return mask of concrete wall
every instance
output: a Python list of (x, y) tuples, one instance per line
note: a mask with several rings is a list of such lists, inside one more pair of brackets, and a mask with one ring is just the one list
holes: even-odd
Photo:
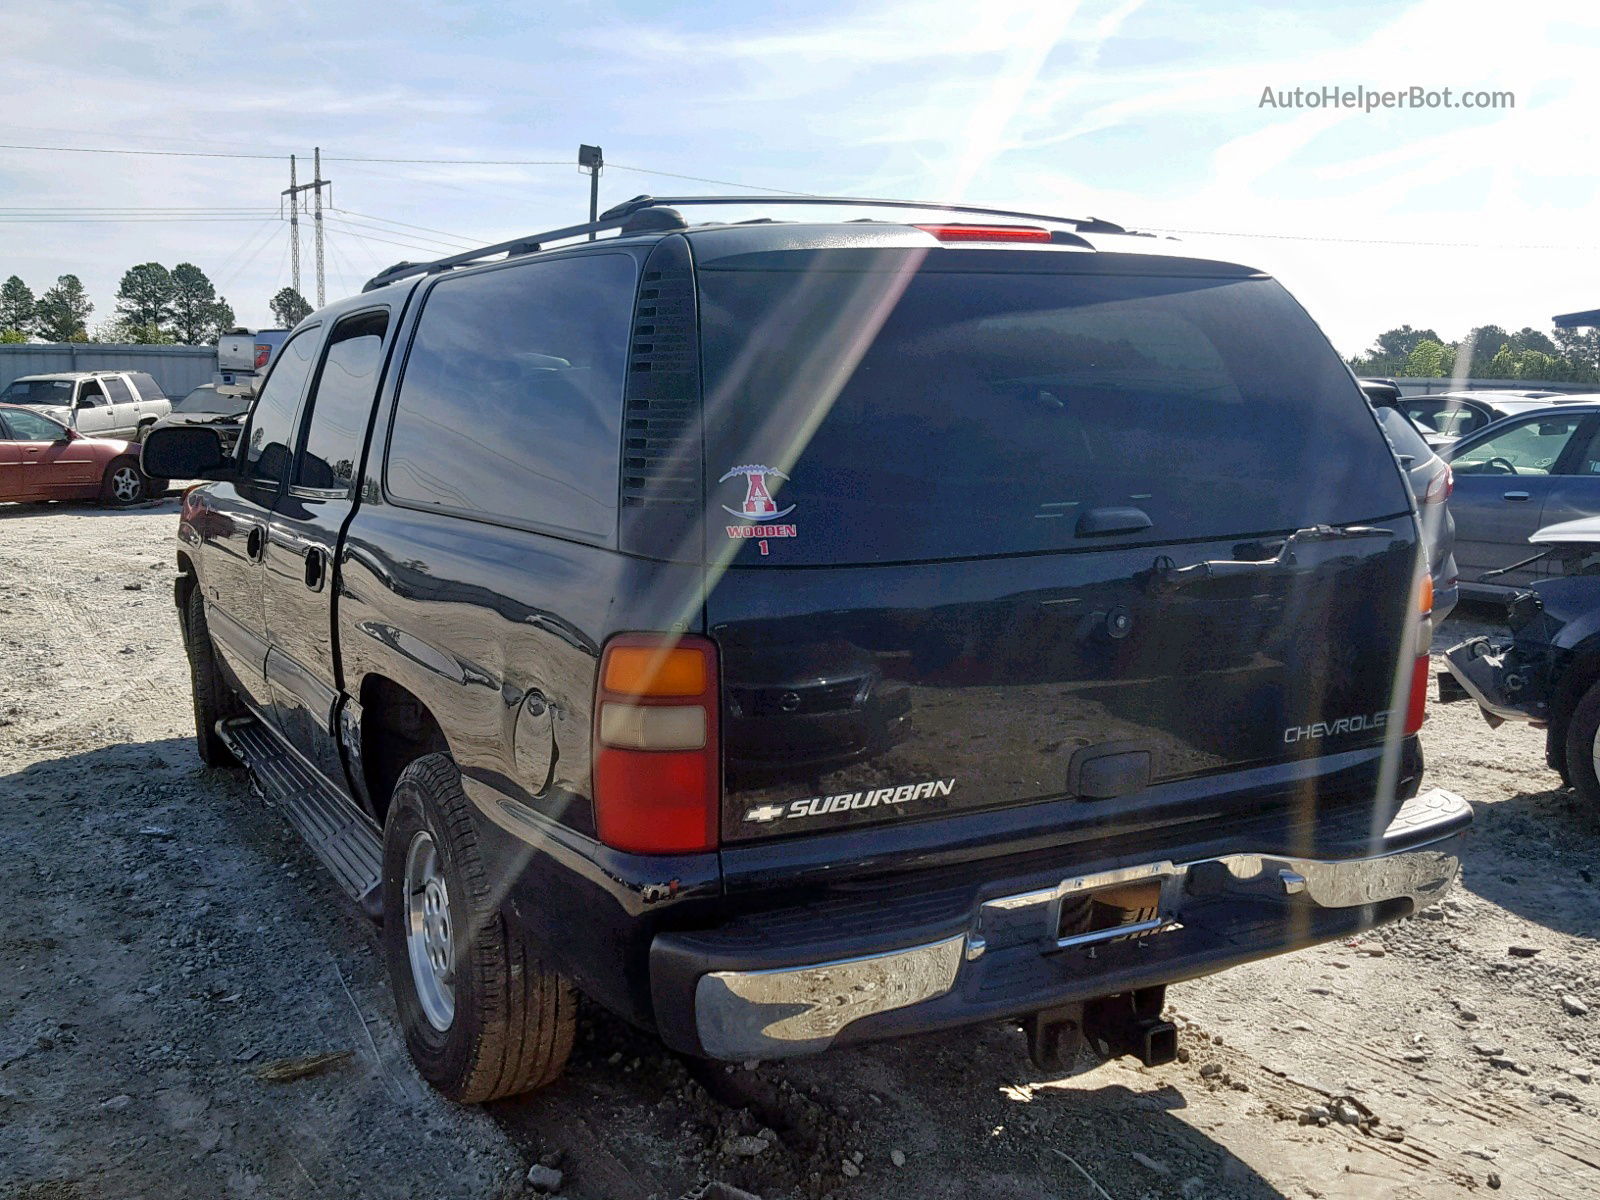
[(1399, 385), (1402, 395), (1420, 395), (1469, 390), (1536, 390), (1575, 394), (1600, 393), (1600, 385), (1520, 379), (1516, 380), (1505, 380), (1474, 378), (1462, 381), (1450, 378), (1395, 378), (1395, 382)]
[(216, 369), (216, 350), (208, 346), (89, 344), (42, 344), (0, 345), (0, 388), (19, 376), (74, 371), (109, 370), (140, 371), (149, 373), (169, 396), (178, 399), (198, 385), (210, 382)]

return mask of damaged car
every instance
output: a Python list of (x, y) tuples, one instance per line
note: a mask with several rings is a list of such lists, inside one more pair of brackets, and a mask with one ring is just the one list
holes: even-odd
[(1506, 605), (1507, 635), (1472, 637), (1446, 651), (1447, 674), (1440, 675), (1440, 700), (1475, 700), (1492, 728), (1514, 719), (1547, 730), (1546, 758), (1551, 768), (1589, 804), (1600, 805), (1597, 759), (1600, 755), (1600, 517), (1586, 517), (1541, 528), (1529, 538), (1537, 553), (1490, 576), (1539, 564), (1543, 576), (1530, 587), (1517, 592)]

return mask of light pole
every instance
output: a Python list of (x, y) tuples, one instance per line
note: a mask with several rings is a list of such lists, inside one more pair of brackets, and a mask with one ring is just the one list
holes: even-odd
[[(600, 146), (579, 145), (578, 161), (580, 168), (588, 170), (591, 176), (590, 191), (590, 224), (598, 220), (598, 180), (603, 164), (603, 155)], [(592, 230), (589, 234), (589, 240), (595, 240), (596, 235)]]

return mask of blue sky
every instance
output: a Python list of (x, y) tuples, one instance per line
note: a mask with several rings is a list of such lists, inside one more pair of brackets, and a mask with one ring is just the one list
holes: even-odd
[[(941, 0), (791, 3), (524, 5), (272, 0), (0, 2), (6, 69), (0, 73), (0, 142), (299, 155), (321, 145), (339, 213), (328, 225), (330, 299), (389, 262), (470, 241), (493, 241), (580, 217), (587, 183), (575, 166), (474, 166), (357, 162), (355, 158), (573, 160), (579, 141), (605, 147), (602, 205), (642, 192), (736, 191), (647, 171), (701, 176), (784, 190), (949, 199), (1108, 218), (1139, 227), (1230, 234), (1183, 237), (1195, 252), (1247, 262), (1279, 275), (1347, 354), (1401, 321), (1457, 336), (1476, 323), (1545, 327), (1552, 312), (1600, 306), (1600, 247), (1592, 121), (1600, 105), (1600, 8), (1567, 0), (1512, 6), (1467, 0), (1279, 5), (1123, 0), (1030, 4)], [(211, 273), (246, 324), (267, 324), (266, 299), (289, 279), (286, 232), (275, 214), (287, 162), (1, 151), (0, 277), (18, 272), (39, 292), (64, 271), (79, 273), (106, 319), (121, 271), (135, 262), (192, 260)], [(1259, 107), (1263, 88), (1323, 87), (1510, 89), (1516, 107), (1506, 110), (1285, 111)], [(81, 220), (84, 207), (212, 209), (217, 219), (104, 223)], [(22, 207), (80, 218), (68, 223), (19, 222)]]

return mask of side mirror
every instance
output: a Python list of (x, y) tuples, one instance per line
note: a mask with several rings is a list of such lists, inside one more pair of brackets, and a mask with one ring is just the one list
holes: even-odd
[(200, 425), (157, 426), (147, 434), (141, 449), (141, 468), (148, 477), (163, 479), (228, 479), (235, 475), (234, 459), (225, 451), (222, 437), (216, 428)]
[(74, 428), (67, 428), (63, 430), (63, 435), (59, 440), (70, 442), (81, 440), (84, 436), (79, 431)]

